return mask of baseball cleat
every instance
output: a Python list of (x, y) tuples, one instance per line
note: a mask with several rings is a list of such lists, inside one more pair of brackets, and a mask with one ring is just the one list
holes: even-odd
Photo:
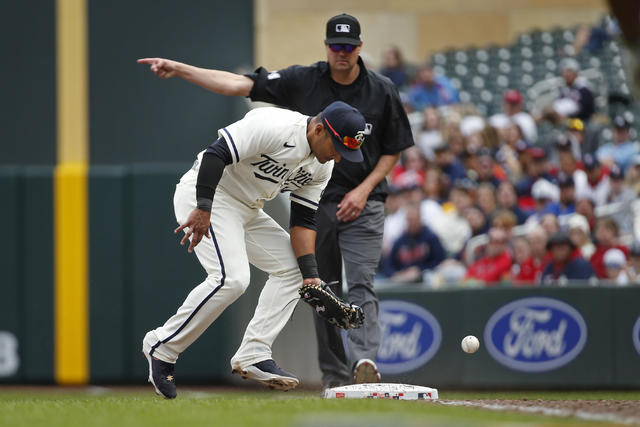
[(369, 359), (360, 359), (356, 364), (353, 371), (355, 384), (374, 383), (379, 383), (381, 380), (381, 376), (377, 369), (376, 363)]
[(239, 374), (243, 379), (251, 379), (263, 383), (272, 389), (276, 389), (286, 391), (295, 388), (299, 383), (298, 378), (280, 368), (271, 358), (254, 364), (243, 369), (234, 369), (233, 373)]
[(175, 364), (168, 363), (151, 356), (148, 352), (143, 352), (143, 353), (147, 359), (149, 366), (149, 375), (148, 380), (154, 387), (157, 394), (162, 396), (167, 399), (172, 399), (176, 398), (177, 394), (174, 375), (174, 370)]

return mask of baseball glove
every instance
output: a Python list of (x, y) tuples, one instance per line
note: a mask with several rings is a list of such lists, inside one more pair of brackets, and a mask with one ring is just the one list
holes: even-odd
[(339, 283), (333, 282), (327, 284), (323, 282), (320, 284), (308, 284), (304, 285), (299, 289), (299, 293), (302, 299), (314, 308), (318, 314), (332, 324), (343, 329), (356, 329), (362, 326), (364, 319), (364, 313), (361, 307), (352, 304), (346, 303), (336, 296), (329, 286)]

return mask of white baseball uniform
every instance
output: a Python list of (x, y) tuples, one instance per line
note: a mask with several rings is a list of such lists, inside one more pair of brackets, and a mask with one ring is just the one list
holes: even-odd
[[(227, 165), (217, 187), (211, 211), (210, 238), (203, 238), (194, 250), (207, 275), (205, 281), (192, 290), (178, 311), (162, 326), (146, 334), (143, 343), (143, 350), (166, 362), (175, 363), (179, 355), (232, 303), (245, 291), (250, 281), (249, 262), (267, 273), (269, 277), (261, 293), (254, 316), (247, 328), (241, 346), (231, 362), (233, 368), (243, 369), (255, 363), (271, 358), (271, 345), (290, 317), (299, 298), (297, 291), (302, 283), (302, 277), (287, 232), (262, 210), (264, 201), (274, 198), (279, 192), (290, 191), (291, 201), (315, 210), (323, 190), (331, 176), (333, 160), (321, 165), (311, 151), (306, 135), (308, 117), (293, 111), (270, 107), (252, 110), (241, 120), (218, 131), (219, 136), (225, 140), (232, 157), (232, 164)], [(176, 188), (174, 199), (175, 212), (178, 223), (183, 224), (196, 206), (196, 181), (204, 150), (199, 155), (191, 170), (184, 174)]]

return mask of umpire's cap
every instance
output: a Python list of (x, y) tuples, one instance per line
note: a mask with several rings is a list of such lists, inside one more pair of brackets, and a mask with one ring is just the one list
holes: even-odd
[(354, 17), (347, 14), (340, 14), (329, 19), (326, 26), (326, 35), (325, 44), (349, 44), (357, 46), (361, 45), (360, 33), (361, 31), (359, 21)]
[(341, 101), (335, 101), (325, 108), (321, 114), (322, 123), (330, 134), (335, 147), (342, 157), (347, 160), (353, 162), (363, 162), (363, 156), (360, 147), (365, 140), (366, 121), (360, 112), (355, 108)]

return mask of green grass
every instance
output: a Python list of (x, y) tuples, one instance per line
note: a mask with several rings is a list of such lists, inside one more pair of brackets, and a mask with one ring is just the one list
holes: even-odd
[[(266, 392), (246, 390), (230, 391), (182, 391), (178, 399), (167, 401), (156, 396), (150, 391), (116, 391), (101, 389), (78, 390), (52, 389), (0, 391), (0, 426), (104, 426), (115, 427), (138, 426), (169, 426), (188, 427), (204, 425), (211, 426), (282, 426), (323, 427), (364, 426), (370, 427), (387, 426), (397, 427), (430, 425), (441, 426), (482, 426), (509, 425), (524, 423), (528, 425), (604, 425), (579, 420), (536, 415), (496, 412), (473, 408), (449, 407), (414, 401), (352, 400), (326, 400), (319, 398), (318, 393), (304, 392)], [(640, 392), (477, 392), (443, 392), (439, 395), (445, 399), (595, 399), (640, 399)]]

